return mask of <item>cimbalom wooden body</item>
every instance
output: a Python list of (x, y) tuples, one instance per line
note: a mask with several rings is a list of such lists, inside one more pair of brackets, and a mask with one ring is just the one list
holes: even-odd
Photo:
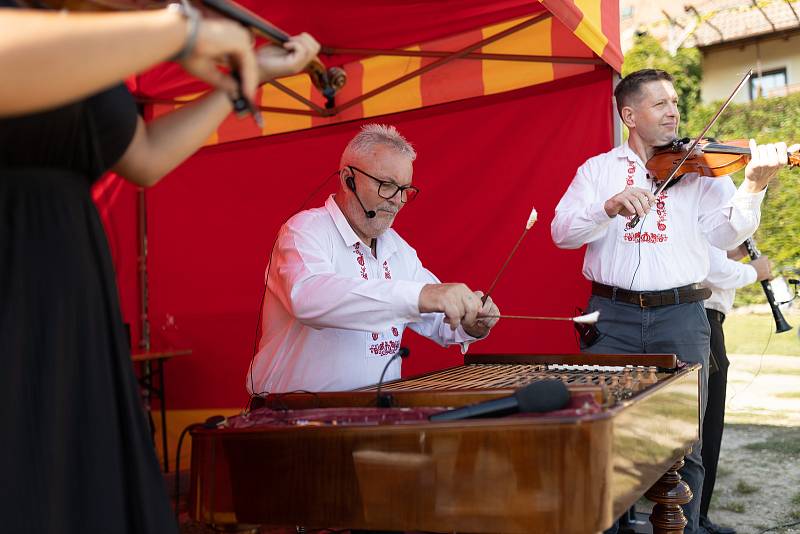
[[(231, 419), (218, 428), (194, 430), (190, 511), (194, 519), (228, 529), (249, 525), (302, 526), (309, 528), (349, 528), (440, 532), (587, 533), (602, 531), (646, 492), (658, 503), (651, 519), (657, 532), (681, 532), (684, 520), (678, 505), (692, 497), (675, 472), (699, 434), (699, 365), (680, 365), (672, 355), (479, 355), (466, 358), (465, 365), (383, 385), (381, 393), (391, 395), (392, 408), (378, 408), (375, 387), (360, 391), (269, 395), (265, 407)], [(542, 378), (563, 380), (571, 392), (571, 405), (557, 412), (437, 423), (426, 420), (430, 413), (512, 394), (515, 389)]]

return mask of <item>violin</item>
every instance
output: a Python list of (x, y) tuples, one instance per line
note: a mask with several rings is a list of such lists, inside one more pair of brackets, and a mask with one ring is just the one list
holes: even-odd
[[(697, 173), (702, 176), (717, 177), (730, 174), (744, 168), (751, 159), (751, 154), (748, 140), (742, 139), (720, 142), (712, 138), (705, 138), (698, 143), (693, 152), (680, 166), (675, 174), (676, 178), (689, 173)], [(688, 138), (674, 140), (668, 145), (659, 148), (647, 162), (646, 167), (650, 175), (658, 181), (663, 181), (669, 177), (687, 153), (692, 141)], [(800, 153), (789, 154), (788, 166), (800, 166)]]
[[(289, 40), (290, 36), (258, 15), (231, 0), (195, 0), (195, 2), (224, 17), (240, 23), (256, 35), (264, 38), (273, 44), (282, 45)], [(124, 11), (163, 8), (170, 2), (164, 0), (16, 0), (20, 4), (38, 8), (63, 9), (71, 11)], [(325, 108), (330, 109), (335, 107), (334, 97), (346, 83), (347, 77), (345, 71), (339, 67), (327, 68), (318, 58), (314, 58), (305, 69), (314, 85), (326, 99)]]

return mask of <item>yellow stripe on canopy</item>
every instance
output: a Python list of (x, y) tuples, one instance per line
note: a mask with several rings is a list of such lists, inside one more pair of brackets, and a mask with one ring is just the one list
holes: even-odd
[[(271, 112), (263, 112), (264, 125), (261, 135), (267, 135), (309, 128), (313, 125), (311, 115), (299, 115)], [(308, 109), (305, 105), (272, 85), (265, 84), (262, 91), (260, 105), (268, 107), (274, 107), (303, 110)], [(311, 99), (312, 85), (308, 75), (303, 74), (280, 79), (280, 83), (307, 99)]]
[[(483, 74), (484, 94), (494, 94), (551, 81), (555, 78), (552, 63), (518, 62), (483, 60)], [(548, 56), (552, 55), (552, 44), (551, 37), (552, 19), (548, 18), (533, 25), (523, 29), (482, 48), (482, 53), (536, 55)], [(484, 28), (482, 31), (484, 40), (520, 23), (531, 17), (524, 17)]]
[[(363, 103), (363, 116), (368, 117), (386, 114), (411, 109), (422, 107), (420, 77), (415, 77), (393, 88), (367, 99)], [(406, 74), (419, 69), (421, 65), (421, 58), (412, 57), (377, 56), (360, 61), (363, 67), (362, 94), (367, 93)], [(406, 50), (419, 51), (420, 46), (407, 47)]]
[(578, 26), (574, 31), (575, 35), (595, 52), (598, 56), (602, 56), (609, 39), (602, 33), (602, 23), (601, 4), (600, 0), (575, 0), (575, 4), (584, 15)]

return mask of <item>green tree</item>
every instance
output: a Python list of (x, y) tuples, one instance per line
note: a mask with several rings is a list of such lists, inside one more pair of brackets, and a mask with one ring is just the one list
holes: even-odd
[[(679, 108), (684, 121), (688, 118), (700, 101), (700, 82), (702, 77), (701, 62), (701, 53), (695, 48), (682, 48), (673, 56), (666, 51), (655, 38), (645, 33), (637, 36), (632, 47), (625, 56), (622, 71), (623, 76), (635, 71), (647, 68), (660, 69), (666, 71), (674, 77), (674, 85), (679, 98)], [(681, 126), (681, 135), (687, 135), (685, 127)]]
[[(755, 236), (760, 250), (772, 259), (778, 272), (789, 274), (791, 269), (800, 269), (800, 197), (797, 193), (800, 188), (800, 168), (784, 168), (768, 189), (762, 208), (761, 224)], [(800, 93), (784, 97), (760, 98), (747, 104), (730, 104), (707, 135), (722, 140), (754, 138), (759, 143), (784, 141), (789, 145), (800, 141)], [(699, 133), (718, 108), (721, 102), (696, 107), (686, 124), (687, 131), (695, 134)], [(764, 302), (764, 296), (760, 286), (755, 284), (737, 292), (737, 304)], [(733, 174), (734, 183), (740, 184), (744, 177), (744, 170)]]

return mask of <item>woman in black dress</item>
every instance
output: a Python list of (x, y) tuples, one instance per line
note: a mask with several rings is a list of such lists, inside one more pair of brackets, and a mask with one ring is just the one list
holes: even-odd
[[(223, 57), (241, 68), (244, 93), (252, 98), (258, 81), (300, 70), (319, 50), (315, 40), (304, 34), (294, 39), (282, 55), (272, 49), (254, 54), (249, 36), (240, 26), (222, 20), (202, 20), (177, 8), (121, 14), (63, 14), (8, 8), (8, 0), (0, 0), (0, 411), (0, 520), (3, 532), (147, 534), (176, 531), (143, 412), (119, 309), (114, 274), (106, 239), (90, 195), (90, 185), (110, 168), (138, 185), (151, 185), (195, 151), (231, 111), (229, 94), (237, 90), (234, 80), (216, 69), (216, 61)], [(127, 76), (178, 54), (185, 70), (219, 88), (201, 100), (147, 125), (137, 115), (134, 101), (120, 81)]]

